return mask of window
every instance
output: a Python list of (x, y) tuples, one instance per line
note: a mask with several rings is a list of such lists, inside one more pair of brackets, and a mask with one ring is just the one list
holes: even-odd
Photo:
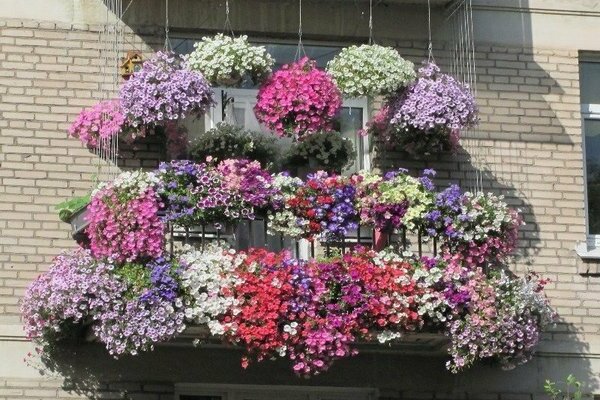
[[(223, 121), (257, 131), (263, 130), (254, 115), (253, 108), (256, 103), (257, 89), (246, 89), (216, 88), (215, 95), (217, 104), (209, 111), (208, 116), (205, 120), (205, 129), (210, 129), (218, 123)], [(360, 135), (359, 131), (365, 127), (368, 118), (367, 99), (345, 99), (339, 116), (339, 129), (343, 136), (349, 138), (355, 146), (356, 156), (354, 163), (346, 172), (350, 173), (365, 169), (370, 169), (370, 157), (368, 137)], [(281, 144), (285, 145), (287, 141), (283, 140)], [(195, 131), (190, 128), (190, 132)]]
[(378, 396), (377, 390), (370, 388), (317, 387), (297, 386), (278, 386), (256, 385), (198, 384), (177, 384), (175, 388), (175, 400), (295, 400), (375, 400)]
[(586, 206), (587, 227), (588, 239), (584, 251), (579, 251), (580, 255), (596, 258), (600, 257), (600, 54), (581, 54), (580, 61), (581, 112), (582, 116), (584, 156), (585, 164)]

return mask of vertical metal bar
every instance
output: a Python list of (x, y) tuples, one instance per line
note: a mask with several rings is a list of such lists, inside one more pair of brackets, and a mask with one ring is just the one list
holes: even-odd
[(346, 245), (345, 244), (345, 236), (342, 236), (341, 241), (341, 249), (342, 249), (341, 253), (342, 255), (345, 254)]
[(360, 224), (357, 229), (357, 244), (361, 244), (361, 229)]
[(205, 224), (202, 224), (201, 227), (201, 248), (203, 252), (204, 250), (206, 235), (205, 228)]
[(265, 248), (269, 248), (268, 243), (268, 222), (266, 215), (265, 218), (263, 220), (263, 225), (264, 233), (263, 237), (264, 243)]
[(314, 240), (313, 240), (309, 243), (311, 243), (311, 258), (314, 258), (315, 256), (315, 247)]
[(295, 253), (297, 254), (295, 254), (298, 259), (300, 255), (299, 252), (299, 242), (297, 239), (295, 242)]
[(184, 242), (186, 245), (189, 244), (189, 228), (187, 225), (185, 228), (185, 237)]
[(419, 229), (418, 232), (418, 251), (419, 257), (422, 257), (422, 238), (421, 229)]
[(248, 220), (248, 225), (249, 243), (250, 247), (255, 247), (254, 239), (253, 234), (253, 222), (252, 220)]
[(436, 235), (433, 239), (433, 253), (434, 257), (437, 256), (437, 237)]
[(406, 251), (407, 249), (407, 242), (406, 231), (406, 227), (403, 226), (402, 231), (402, 238), (403, 250)]
[(326, 243), (326, 257), (330, 257), (330, 244), (328, 240)]
[(220, 225), (217, 229), (216, 234), (217, 242), (221, 242), (220, 241), (221, 230)]

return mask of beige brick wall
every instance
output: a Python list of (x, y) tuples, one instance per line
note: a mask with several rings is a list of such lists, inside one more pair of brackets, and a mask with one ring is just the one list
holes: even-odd
[[(92, 187), (93, 175), (98, 173), (98, 158), (76, 139), (68, 137), (67, 128), (81, 109), (96, 103), (102, 96), (102, 67), (99, 55), (99, 28), (92, 26), (73, 26), (69, 24), (41, 23), (7, 20), (0, 22), (0, 294), (0, 315), (17, 315), (19, 299), (28, 283), (43, 270), (57, 253), (75, 245), (70, 236), (69, 225), (60, 221), (54, 208), (56, 204), (71, 197), (85, 195)], [(157, 154), (159, 143), (137, 145), (135, 150), (122, 148), (120, 164), (133, 169), (142, 165), (152, 168), (157, 160), (139, 160), (139, 155), (146, 159), (148, 154)], [(126, 46), (147, 51), (148, 46), (129, 31)]]

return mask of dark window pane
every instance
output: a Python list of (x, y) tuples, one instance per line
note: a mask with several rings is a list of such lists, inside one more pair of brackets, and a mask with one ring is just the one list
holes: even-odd
[(357, 154), (357, 158), (352, 166), (348, 168), (348, 172), (354, 173), (364, 168), (363, 161), (363, 138), (360, 134), (360, 131), (363, 127), (363, 109), (359, 107), (342, 107), (339, 116), (339, 129), (342, 135), (352, 141)]
[(581, 99), (581, 104), (600, 104), (600, 62), (580, 62), (580, 77)]
[(222, 400), (222, 396), (208, 396), (190, 395), (180, 395), (179, 398), (181, 400)]
[[(253, 42), (257, 45), (265, 46), (268, 53), (272, 55), (275, 60), (274, 70), (280, 69), (283, 65), (295, 61), (298, 47), (297, 44), (274, 43)], [(342, 47), (334, 46), (304, 45), (304, 51), (299, 55), (304, 57), (304, 53), (311, 59), (316, 60), (318, 67), (325, 68), (327, 64), (333, 57), (339, 53)], [(190, 54), (194, 49), (193, 44), (202, 39), (178, 38), (170, 39), (173, 50), (177, 53), (182, 54)]]
[(588, 199), (589, 231), (590, 234), (600, 234), (600, 120), (586, 119), (584, 127), (585, 131), (586, 164), (587, 176), (587, 194)]

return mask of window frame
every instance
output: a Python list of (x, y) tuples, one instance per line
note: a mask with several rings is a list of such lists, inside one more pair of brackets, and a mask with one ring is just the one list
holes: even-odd
[(197, 383), (176, 383), (175, 386), (174, 396), (175, 400), (180, 400), (180, 396), (184, 395), (193, 396), (221, 396), (223, 400), (243, 400), (244, 396), (253, 395), (267, 395), (272, 392), (297, 394), (301, 393), (306, 396), (306, 400), (377, 400), (379, 396), (379, 391), (375, 388), (347, 387), (311, 386), (277, 385), (255, 385), (233, 384)]
[[(585, 205), (584, 209), (585, 213), (586, 239), (585, 243), (579, 244), (576, 249), (579, 256), (584, 259), (600, 259), (600, 234), (591, 234), (590, 231), (589, 207), (590, 199), (588, 191), (588, 164), (586, 154), (586, 120), (593, 120), (600, 121), (600, 104), (592, 103), (583, 103), (583, 97), (580, 104), (582, 141), (583, 163), (583, 171), (584, 197)], [(594, 53), (586, 53), (584, 52), (580, 54), (579, 63), (600, 63), (600, 54)], [(580, 83), (582, 80), (580, 75)]]
[[(258, 93), (258, 88), (234, 88), (214, 87), (216, 105), (210, 108), (205, 119), (205, 131), (215, 127), (218, 122), (223, 122), (222, 114), (223, 100), (223, 93), (227, 93), (234, 98), (238, 96), (255, 98)], [(371, 168), (370, 146), (371, 146), (370, 140), (368, 135), (361, 136), (357, 133), (359, 137), (358, 143), (363, 149), (355, 149), (357, 154), (355, 160), (359, 169), (370, 170)], [(359, 98), (344, 98), (342, 104), (342, 108), (362, 108), (362, 129), (366, 128), (369, 116), (369, 102), (367, 97)], [(359, 157), (362, 153), (362, 158)]]

